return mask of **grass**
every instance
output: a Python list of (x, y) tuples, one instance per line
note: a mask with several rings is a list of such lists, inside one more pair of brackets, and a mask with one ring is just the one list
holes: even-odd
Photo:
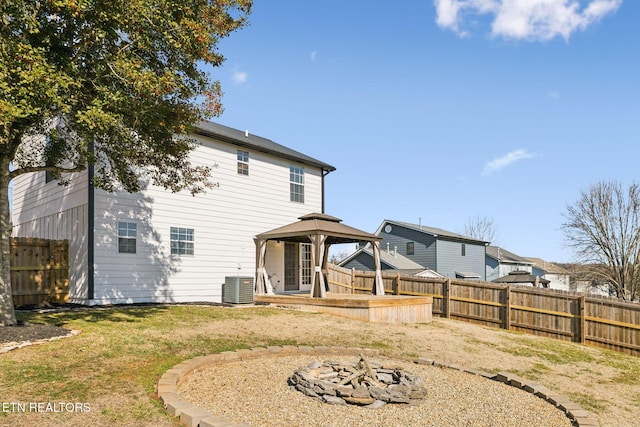
[(597, 398), (591, 394), (571, 392), (567, 393), (567, 397), (571, 400), (579, 405), (584, 409), (591, 412), (596, 413), (600, 413), (604, 411), (612, 402), (602, 400)]
[(594, 361), (594, 358), (587, 349), (574, 343), (550, 339), (542, 340), (529, 337), (515, 336), (510, 340), (510, 345), (498, 349), (501, 351), (515, 356), (537, 358), (556, 364), (573, 364), (581, 362), (589, 363)]
[[(13, 353), (0, 359), (0, 382), (4, 394), (19, 396), (21, 401), (77, 401), (86, 402), (98, 399), (105, 390), (112, 390), (124, 395), (142, 394), (146, 397), (125, 410), (117, 406), (103, 408), (99, 413), (111, 424), (131, 424), (135, 420), (147, 419), (151, 411), (161, 418), (165, 416), (158, 400), (154, 398), (154, 389), (159, 377), (167, 370), (184, 360), (202, 355), (258, 346), (275, 345), (299, 345), (305, 343), (292, 340), (270, 340), (251, 334), (228, 337), (221, 337), (198, 333), (199, 327), (218, 322), (245, 321), (278, 315), (279, 311), (269, 308), (249, 310), (217, 309), (190, 306), (146, 307), (96, 309), (39, 314), (31, 313), (19, 313), (19, 319), (34, 323), (47, 323), (83, 331), (76, 338), (52, 342), (44, 346), (35, 346), (21, 351), (30, 355), (17, 364)], [(176, 338), (175, 331), (187, 330)]]
[[(48, 416), (48, 425), (149, 425), (174, 426), (177, 422), (165, 412), (155, 394), (155, 384), (164, 372), (180, 362), (197, 356), (239, 349), (273, 345), (335, 345), (364, 347), (378, 349), (384, 354), (393, 354), (411, 358), (430, 355), (429, 348), (414, 346), (411, 341), (412, 334), (444, 333), (462, 353), (474, 354), (487, 351), (524, 361), (521, 365), (526, 367), (512, 372), (520, 376), (541, 382), (567, 369), (580, 381), (581, 374), (595, 376), (603, 365), (613, 372), (610, 378), (602, 378), (603, 387), (618, 382), (634, 390), (640, 383), (640, 361), (636, 358), (604, 350), (587, 348), (573, 343), (531, 337), (521, 334), (501, 333), (500, 338), (489, 342), (470, 335), (459, 337), (446, 331), (452, 324), (437, 320), (430, 324), (400, 326), (388, 329), (382, 326), (359, 322), (357, 332), (345, 332), (352, 323), (328, 316), (265, 307), (240, 309), (185, 305), (181, 306), (154, 306), (119, 308), (93, 308), (76, 311), (41, 313), (19, 313), (19, 319), (34, 323), (48, 323), (83, 331), (79, 335), (37, 346), (32, 346), (0, 355), (0, 401), (41, 402), (90, 402), (95, 409), (90, 415), (68, 418), (59, 414)], [(602, 413), (610, 409), (617, 397), (597, 399), (584, 387), (580, 390), (567, 390), (564, 394), (590, 411)], [(25, 419), (18, 414), (0, 412), (1, 425), (25, 425)], [(297, 323), (318, 326), (315, 333), (296, 333)], [(287, 334), (271, 334), (282, 322), (287, 319), (291, 329)], [(640, 405), (640, 395), (635, 391), (628, 396), (627, 406), (632, 407)], [(493, 372), (501, 370), (498, 363), (483, 370)], [(42, 424), (40, 418), (32, 423)]]

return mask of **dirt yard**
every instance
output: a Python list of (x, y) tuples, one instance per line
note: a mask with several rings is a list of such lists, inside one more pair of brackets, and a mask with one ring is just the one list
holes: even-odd
[[(324, 314), (302, 312), (271, 307), (228, 308), (204, 306), (160, 306), (143, 308), (94, 309), (37, 316), (38, 322), (52, 322), (64, 328), (83, 330), (79, 335), (45, 344), (17, 349), (0, 355), (0, 387), (5, 401), (55, 401), (62, 396), (91, 403), (91, 412), (80, 414), (0, 414), (0, 425), (107, 425), (174, 426), (176, 421), (168, 417), (157, 401), (153, 386), (167, 369), (185, 359), (226, 350), (274, 345), (306, 345), (378, 348), (382, 356), (407, 361), (422, 357), (471, 369), (495, 373), (508, 372), (540, 384), (569, 398), (594, 415), (603, 427), (637, 426), (637, 412), (640, 405), (640, 359), (611, 351), (438, 318), (431, 323), (411, 325), (368, 323)], [(47, 383), (34, 383), (35, 378)]]
[(596, 416), (602, 426), (637, 426), (637, 411), (640, 406), (640, 363), (629, 365), (624, 361), (628, 358), (615, 352), (492, 328), (488, 328), (458, 321), (437, 318), (430, 324), (411, 325), (381, 324), (353, 321), (329, 315), (313, 314), (303, 317), (288, 315), (285, 310), (282, 316), (258, 322), (250, 320), (211, 325), (210, 333), (238, 336), (248, 334), (282, 341), (295, 340), (305, 337), (306, 341), (316, 345), (338, 345), (377, 348), (386, 356), (408, 360), (422, 356), (446, 363), (489, 372), (509, 372), (537, 382), (569, 398)]

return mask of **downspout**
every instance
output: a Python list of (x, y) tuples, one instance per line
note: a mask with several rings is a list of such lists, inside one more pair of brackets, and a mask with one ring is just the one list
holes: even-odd
[[(87, 253), (88, 273), (87, 281), (88, 299), (89, 301), (94, 299), (94, 276), (95, 272), (94, 263), (94, 248), (95, 212), (95, 191), (93, 183), (94, 173), (94, 164), (89, 164), (87, 169), (88, 177), (88, 185), (87, 234), (87, 242), (88, 248)], [(93, 153), (93, 141), (90, 144), (89, 150)]]
[(331, 172), (328, 170), (326, 170), (322, 168), (321, 171), (321, 178), (322, 176), (321, 183), (321, 213), (325, 214), (325, 176), (329, 174)]

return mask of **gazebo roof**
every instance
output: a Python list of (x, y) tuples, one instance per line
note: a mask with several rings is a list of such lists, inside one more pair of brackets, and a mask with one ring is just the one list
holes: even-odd
[(536, 278), (541, 285), (546, 286), (551, 282), (549, 280), (533, 275), (526, 271), (516, 270), (517, 271), (512, 271), (507, 275), (494, 280), (492, 281), (495, 283), (524, 283), (533, 284), (536, 282)]
[(341, 219), (328, 215), (320, 213), (311, 213), (298, 218), (300, 221), (283, 226), (257, 235), (256, 238), (260, 240), (277, 240), (295, 242), (310, 242), (309, 235), (323, 235), (327, 236), (326, 244), (331, 244), (350, 243), (364, 241), (372, 242), (382, 240), (382, 238), (375, 235), (346, 225), (341, 223)]

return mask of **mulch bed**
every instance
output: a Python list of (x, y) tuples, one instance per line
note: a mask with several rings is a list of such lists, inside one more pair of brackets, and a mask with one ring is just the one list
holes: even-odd
[(2, 327), (0, 327), (0, 344), (4, 344), (8, 343), (17, 342), (33, 341), (47, 339), (60, 336), (66, 336), (71, 331), (69, 330), (58, 326), (42, 324), (35, 324), (24, 322), (19, 322), (18, 325)]

